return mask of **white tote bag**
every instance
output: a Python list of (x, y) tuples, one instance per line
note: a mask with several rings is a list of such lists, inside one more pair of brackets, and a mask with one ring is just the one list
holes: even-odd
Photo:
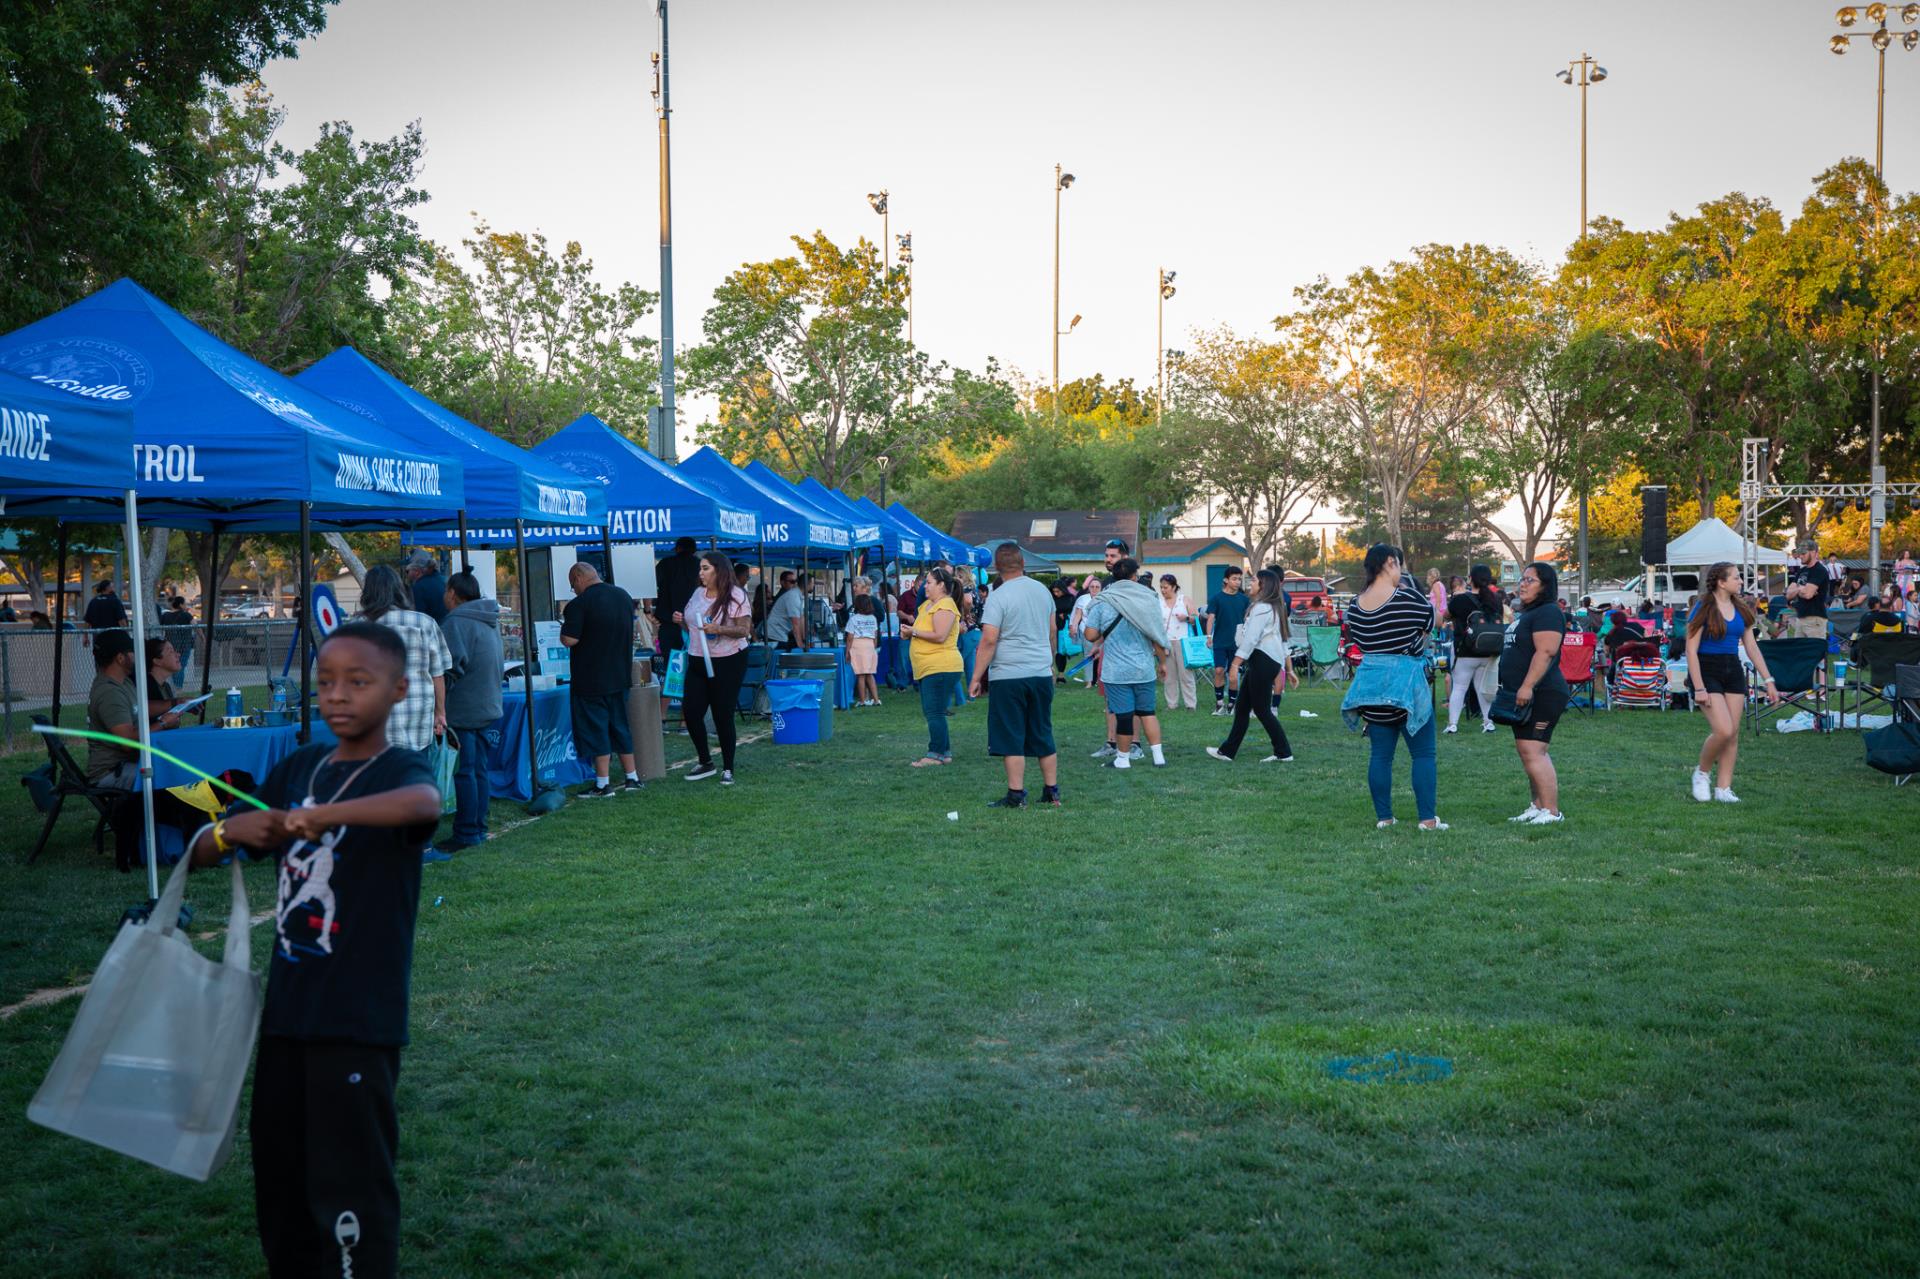
[(231, 868), (232, 903), (223, 961), (204, 958), (176, 928), (190, 859), (183, 857), (173, 870), (153, 912), (144, 924), (123, 926), (99, 966), (63, 1046), (27, 1113), (36, 1123), (203, 1182), (224, 1164), (232, 1148), (238, 1103), (261, 1014), (260, 981), (250, 970), (248, 905), (238, 857)]

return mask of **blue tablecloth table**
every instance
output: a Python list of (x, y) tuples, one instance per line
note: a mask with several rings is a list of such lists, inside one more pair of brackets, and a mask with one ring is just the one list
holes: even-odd
[[(298, 725), (227, 729), (213, 724), (156, 732), (153, 739), (155, 747), (215, 776), (226, 770), (241, 770), (251, 775), (257, 785), (263, 782), (274, 767), (298, 749)], [(170, 762), (155, 755), (153, 776), (156, 789), (190, 785), (201, 779)], [(311, 741), (332, 744), (336, 739), (325, 723), (317, 719), (311, 724)]]
[[(503, 693), (503, 715), (482, 735), (487, 747), (487, 771), (491, 796), (525, 802), (532, 798), (528, 780), (527, 699), (523, 689)], [(591, 763), (577, 758), (571, 731), (570, 694), (565, 687), (534, 691), (535, 732), (538, 743), (540, 782), (550, 786), (568, 786), (592, 779)]]

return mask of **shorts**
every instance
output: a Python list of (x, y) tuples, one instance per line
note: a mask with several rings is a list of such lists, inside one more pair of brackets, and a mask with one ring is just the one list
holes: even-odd
[(1702, 692), (1710, 694), (1724, 694), (1745, 697), (1749, 690), (1745, 670), (1737, 655), (1700, 653), (1698, 657)]
[(1025, 677), (1012, 679), (996, 678), (988, 685), (988, 752), (995, 756), (1022, 756), (1045, 758), (1057, 753), (1051, 726), (1051, 708), (1053, 685), (1052, 677)]
[(1533, 714), (1527, 723), (1511, 726), (1515, 741), (1537, 741), (1544, 744), (1550, 742), (1554, 728), (1567, 709), (1570, 701), (1565, 693), (1541, 695), (1537, 690), (1532, 702)]
[(571, 718), (576, 757), (584, 763), (603, 755), (633, 753), (626, 708), (627, 698), (626, 691), (600, 695), (573, 694), (570, 699)]
[(1109, 682), (1104, 685), (1104, 690), (1107, 710), (1114, 715), (1128, 714), (1155, 715), (1156, 682), (1151, 681), (1124, 684)]
[(1215, 646), (1213, 650), (1213, 667), (1221, 671), (1230, 667), (1236, 655), (1236, 648), (1232, 647), (1223, 648)]
[(1826, 616), (1806, 617), (1795, 615), (1789, 619), (1786, 634), (1790, 637), (1817, 638), (1823, 640), (1828, 639), (1829, 629), (1829, 620)]

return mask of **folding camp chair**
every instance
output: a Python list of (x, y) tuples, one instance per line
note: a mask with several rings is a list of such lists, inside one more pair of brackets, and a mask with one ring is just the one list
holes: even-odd
[(1590, 713), (1596, 709), (1603, 686), (1596, 676), (1597, 637), (1593, 633), (1584, 631), (1568, 631), (1563, 638), (1558, 661), (1560, 671), (1572, 690), (1585, 689), (1585, 699), (1575, 697), (1571, 703), (1573, 708)]
[(770, 644), (752, 643), (744, 650), (747, 656), (746, 668), (737, 703), (738, 714), (744, 719), (764, 714), (760, 708), (760, 694), (770, 676), (773, 662), (773, 648)]
[(1340, 647), (1340, 628), (1336, 626), (1315, 626), (1307, 627), (1307, 635), (1309, 643), (1309, 660), (1318, 676), (1330, 682), (1346, 678), (1349, 672)]
[(1757, 642), (1780, 699), (1779, 706), (1768, 706), (1763, 697), (1748, 697), (1747, 706), (1748, 722), (1757, 730), (1764, 719), (1788, 707), (1811, 712), (1817, 731), (1826, 731), (1825, 708), (1825, 690), (1821, 682), (1827, 656), (1827, 640), (1814, 638), (1784, 638)]
[(1893, 710), (1899, 699), (1896, 689), (1898, 666), (1920, 664), (1920, 636), (1900, 634), (1867, 634), (1855, 641), (1847, 681), (1840, 687), (1842, 722), (1846, 722), (1849, 693), (1859, 700), (1851, 708), (1856, 717), (1865, 706), (1878, 702)]
[[(42, 739), (47, 749), (51, 774), (29, 775), (20, 780), (28, 787), (37, 809), (46, 813), (46, 819), (38, 841), (28, 858), (29, 864), (37, 860), (49, 839), (66, 799), (71, 796), (85, 799), (99, 813), (94, 832), (95, 852), (104, 852), (103, 839), (116, 806), (137, 792), (98, 785), (87, 780), (85, 772), (58, 736), (43, 733)], [(29, 718), (37, 725), (49, 726), (51, 722), (45, 715), (35, 714)]]
[(1632, 709), (1664, 709), (1667, 699), (1667, 674), (1664, 662), (1652, 657), (1621, 655), (1614, 664), (1612, 680), (1608, 690), (1609, 705)]

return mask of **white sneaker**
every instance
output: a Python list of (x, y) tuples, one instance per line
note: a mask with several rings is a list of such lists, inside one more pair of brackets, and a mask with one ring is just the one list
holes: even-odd
[(1376, 829), (1385, 829), (1393, 826), (1397, 824), (1397, 819), (1391, 818), (1387, 819), (1376, 821)]
[(1510, 823), (1530, 823), (1543, 811), (1531, 803), (1521, 814), (1508, 819)]
[(1144, 759), (1147, 753), (1139, 743), (1134, 743), (1130, 748), (1128, 757), (1132, 760), (1137, 761)]
[(1492, 733), (1496, 731), (1498, 726), (1492, 720), (1487, 720), (1483, 726), (1482, 733)]
[(1423, 823), (1419, 825), (1418, 829), (1425, 831), (1445, 831), (1450, 829), (1450, 825), (1436, 819), (1431, 824)]
[(1711, 802), (1712, 796), (1711, 780), (1708, 774), (1697, 769), (1692, 772), (1691, 779), (1691, 791), (1693, 799), (1702, 803)]
[(1713, 792), (1713, 801), (1725, 803), (1738, 803), (1742, 801), (1730, 788), (1722, 788), (1716, 787)]
[(1217, 747), (1210, 746), (1205, 749), (1205, 753), (1210, 757), (1220, 761), (1230, 763), (1234, 762), (1234, 757), (1225, 754)]
[(1284, 757), (1273, 755), (1269, 755), (1258, 761), (1261, 763), (1292, 762), (1294, 757), (1290, 755)]
[(1117, 753), (1116, 747), (1110, 743), (1091, 753), (1091, 758), (1098, 759), (1105, 759), (1113, 757)]
[(1457, 725), (1450, 724), (1444, 729), (1444, 733), (1450, 735), (1457, 734), (1458, 729)]
[(1564, 817), (1561, 813), (1548, 810), (1538, 810), (1528, 823), (1541, 825), (1559, 823), (1564, 821)]
[(1217, 703), (1212, 713), (1215, 716), (1227, 716), (1231, 713), (1224, 703)]

